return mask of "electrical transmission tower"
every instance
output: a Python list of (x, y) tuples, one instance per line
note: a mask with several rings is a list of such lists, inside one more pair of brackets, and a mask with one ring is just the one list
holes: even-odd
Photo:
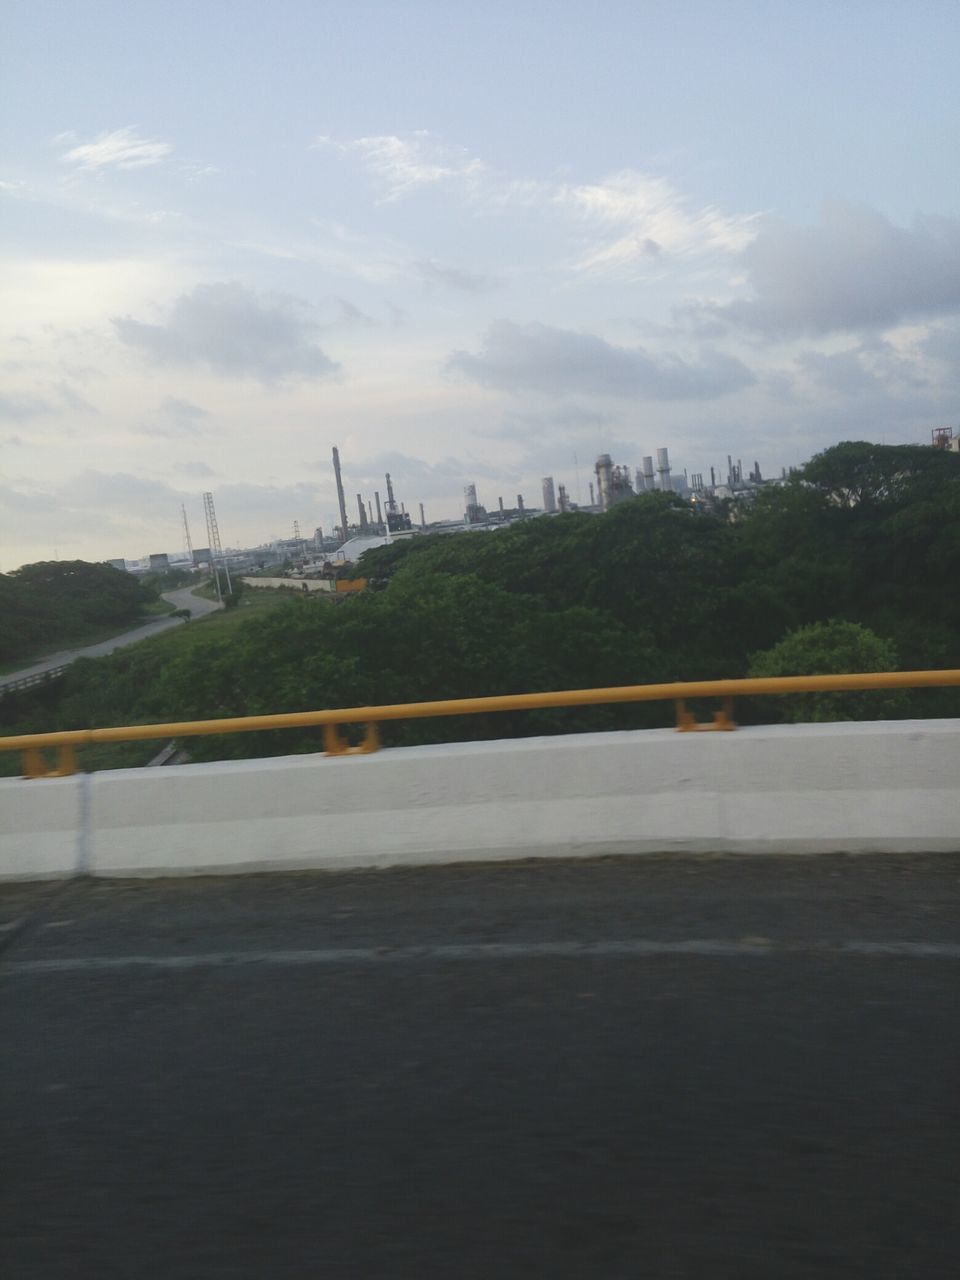
[(181, 504), (181, 509), (184, 537), (185, 547), (192, 568), (194, 561), (194, 551), (184, 504)]
[(228, 594), (232, 594), (232, 586), (228, 567), (225, 560), (222, 549), (215, 510), (212, 492), (204, 492), (203, 497), (212, 566), (214, 570), (216, 587), (218, 599), (222, 601), (222, 594), (219, 576), (218, 563), (222, 565), (225, 573)]

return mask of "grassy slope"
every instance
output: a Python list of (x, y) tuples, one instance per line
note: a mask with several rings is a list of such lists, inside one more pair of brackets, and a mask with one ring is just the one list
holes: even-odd
[[(130, 648), (148, 649), (156, 655), (173, 657), (217, 641), (217, 637), (226, 635), (252, 617), (263, 613), (290, 599), (290, 593), (265, 589), (245, 593), (236, 609), (217, 612), (149, 638)], [(84, 748), (79, 757), (80, 766), (86, 771), (145, 766), (166, 744), (162, 739), (136, 742), (98, 745)], [(0, 776), (20, 776), (22, 771), (21, 757), (18, 752), (0, 752)], [(2, 724), (2, 703), (0, 703), (0, 736), (17, 734), (17, 726)]]
[(21, 657), (4, 664), (0, 664), (0, 675), (6, 675), (28, 668), (53, 654), (63, 651), (71, 651), (93, 645), (136, 630), (147, 622), (166, 616), (174, 611), (174, 606), (163, 599), (143, 607), (140, 618), (119, 632), (116, 624), (106, 627), (89, 628), (66, 640), (62, 638), (56, 643), (37, 650), (29, 657)]

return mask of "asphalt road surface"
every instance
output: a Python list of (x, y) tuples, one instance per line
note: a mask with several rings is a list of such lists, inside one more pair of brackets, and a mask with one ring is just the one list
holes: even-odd
[(960, 1275), (960, 858), (652, 859), (158, 882), (6, 887), (0, 891), (0, 1123), (3, 1143), (0, 1272), (11, 1280), (93, 1277), (261, 1278), (370, 1277), (770, 1280), (857, 1277), (919, 1280)]
[[(100, 657), (181, 624), (183, 620), (165, 616), (106, 640), (80, 648), (61, 651), (27, 667), (0, 677), (0, 688), (33, 675), (38, 675), (70, 663), (81, 657)], [(193, 594), (193, 588), (188, 587), (163, 593), (163, 597), (177, 609), (189, 608), (195, 619), (222, 607), (218, 602), (208, 600)]]

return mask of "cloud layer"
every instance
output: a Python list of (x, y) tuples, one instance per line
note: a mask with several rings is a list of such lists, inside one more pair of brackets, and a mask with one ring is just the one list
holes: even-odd
[(694, 362), (671, 356), (653, 356), (641, 348), (618, 347), (595, 335), (560, 329), (537, 323), (521, 325), (501, 319), (486, 330), (479, 354), (457, 351), (448, 359), (447, 370), (492, 389), (509, 392), (531, 391), (562, 396), (573, 394), (641, 398), (655, 400), (711, 399), (744, 388), (755, 380), (742, 361), (706, 348)]
[(175, 301), (164, 324), (150, 324), (127, 316), (114, 318), (113, 327), (121, 342), (138, 350), (156, 365), (204, 365), (220, 375), (237, 377), (252, 376), (269, 383), (296, 376), (322, 379), (338, 373), (339, 367), (313, 340), (318, 328), (305, 302), (285, 295), (262, 296), (236, 282), (199, 285)]
[(960, 309), (960, 218), (919, 217), (911, 228), (898, 227), (879, 213), (868, 208), (834, 203), (825, 209), (819, 226), (799, 226), (767, 218), (755, 240), (743, 251), (742, 259), (754, 297), (720, 307), (720, 314), (734, 324), (774, 337), (888, 327), (914, 317), (932, 316)]

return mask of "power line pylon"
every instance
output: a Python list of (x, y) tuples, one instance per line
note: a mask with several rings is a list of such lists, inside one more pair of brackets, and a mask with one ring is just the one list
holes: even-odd
[(223, 601), (218, 569), (218, 563), (222, 565), (226, 577), (227, 589), (228, 594), (232, 594), (232, 585), (228, 568), (222, 551), (212, 492), (204, 492), (203, 497), (211, 558), (214, 571), (218, 600)]

